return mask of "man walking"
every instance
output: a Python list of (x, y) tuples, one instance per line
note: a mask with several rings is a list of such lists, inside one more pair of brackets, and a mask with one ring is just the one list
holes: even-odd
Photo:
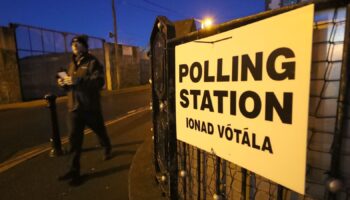
[(102, 147), (104, 148), (104, 154), (103, 159), (106, 160), (111, 157), (111, 145), (110, 140), (107, 134), (101, 110), (100, 95), (100, 91), (105, 82), (104, 79), (103, 67), (97, 59), (92, 55), (88, 53), (88, 37), (84, 35), (73, 37), (71, 44), (73, 54), (71, 63), (69, 64), (67, 74), (61, 73), (57, 81), (59, 86), (63, 87), (67, 91), (68, 101), (68, 116), (70, 149), (69, 153), (71, 153), (71, 165), (69, 171), (63, 176), (59, 177), (59, 180), (70, 180), (70, 184), (75, 185), (80, 183), (80, 158), (82, 147), (85, 126), (87, 126), (93, 130), (96, 134)]

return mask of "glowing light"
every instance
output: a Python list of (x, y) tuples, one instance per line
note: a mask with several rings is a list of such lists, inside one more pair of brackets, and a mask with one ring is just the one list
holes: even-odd
[(211, 18), (206, 18), (202, 20), (201, 21), (201, 27), (202, 29), (206, 28), (210, 28), (213, 24), (213, 19)]

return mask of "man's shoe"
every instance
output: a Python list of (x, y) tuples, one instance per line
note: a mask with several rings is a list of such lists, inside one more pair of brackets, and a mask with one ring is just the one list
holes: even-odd
[(112, 158), (111, 148), (106, 148), (104, 152), (103, 159), (104, 161), (108, 160)]
[(83, 182), (82, 178), (79, 174), (79, 176), (76, 176), (71, 179), (71, 181), (69, 181), (69, 185), (72, 186), (78, 186), (82, 184)]
[(58, 177), (58, 180), (61, 181), (72, 179), (76, 177), (77, 177), (81, 176), (79, 174), (79, 172), (74, 171), (71, 171), (67, 172), (67, 173), (63, 175)]

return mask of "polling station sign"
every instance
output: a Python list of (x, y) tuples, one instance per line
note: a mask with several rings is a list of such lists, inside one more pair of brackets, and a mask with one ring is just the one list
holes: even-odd
[(212, 153), (304, 195), (307, 142), (308, 110), (312, 41), (314, 5), (309, 5), (304, 7), (231, 30), (208, 37), (176, 46), (175, 50), (176, 74), (176, 113), (177, 139)]

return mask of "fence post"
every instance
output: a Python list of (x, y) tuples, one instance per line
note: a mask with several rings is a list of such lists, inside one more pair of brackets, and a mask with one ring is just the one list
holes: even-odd
[(221, 158), (217, 156), (216, 157), (216, 161), (215, 165), (216, 165), (215, 169), (215, 173), (216, 177), (215, 175), (216, 181), (215, 190), (217, 197), (214, 196), (214, 199), (219, 198), (217, 199), (222, 199), (222, 197), (220, 187), (221, 182), (220, 177), (220, 166)]
[(201, 170), (201, 153), (199, 148), (197, 148), (197, 182), (198, 186), (197, 191), (197, 199), (200, 200), (201, 200), (201, 172), (200, 174)]
[(252, 172), (250, 172), (249, 183), (250, 187), (249, 185), (249, 199), (255, 199), (256, 194), (257, 190), (257, 188), (255, 188), (256, 182), (256, 177), (254, 173)]
[(279, 185), (277, 187), (277, 200), (283, 200), (283, 190), (284, 190), (283, 186)]
[[(182, 143), (183, 147), (183, 160), (182, 165), (183, 165), (182, 167), (184, 171), (185, 169), (188, 174), (189, 175), (191, 175), (187, 172), (186, 165), (187, 167), (186, 158), (187, 160), (186, 152), (187, 154), (186, 149), (186, 143)], [(186, 185), (187, 179), (187, 175), (183, 180), (183, 186), (184, 200), (186, 200), (187, 194), (186, 195), (187, 191), (186, 191), (187, 189), (187, 183)]]
[(113, 71), (111, 70), (110, 53), (110, 45), (108, 43), (104, 42), (103, 41), (103, 46), (105, 62), (105, 70), (106, 84), (107, 90), (111, 91), (111, 90), (115, 89), (113, 88), (112, 79), (112, 75)]
[(227, 162), (228, 161), (224, 160), (222, 162), (222, 168), (221, 166), (222, 174), (222, 186), (221, 193), (223, 197), (223, 199), (227, 199), (226, 188), (227, 190), (226, 185), (226, 172)]
[(207, 187), (206, 178), (207, 173), (206, 169), (207, 167), (206, 162), (207, 156), (206, 158), (206, 153), (207, 152), (203, 151), (203, 155), (202, 164), (203, 168), (202, 166), (203, 175), (202, 179), (203, 185), (203, 198), (201, 199), (206, 200), (206, 194), (207, 196), (206, 191)]
[(247, 170), (245, 168), (241, 168), (242, 175), (242, 179), (241, 192), (241, 200), (245, 200), (246, 198), (246, 184), (247, 174)]

